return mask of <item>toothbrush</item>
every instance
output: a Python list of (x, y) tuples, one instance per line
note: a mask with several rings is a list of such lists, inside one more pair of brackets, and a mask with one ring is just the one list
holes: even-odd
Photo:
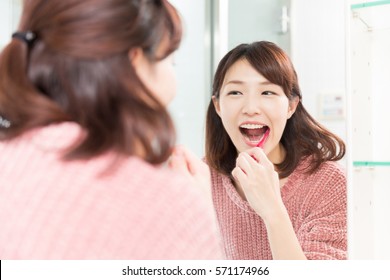
[(270, 132), (270, 128), (269, 130), (268, 128), (260, 142), (257, 144), (257, 147), (263, 148), (263, 147), (265, 143), (268, 138)]

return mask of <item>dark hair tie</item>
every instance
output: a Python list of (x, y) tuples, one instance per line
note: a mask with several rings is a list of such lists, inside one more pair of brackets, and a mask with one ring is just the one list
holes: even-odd
[(36, 34), (34, 32), (30, 31), (25, 31), (27, 32), (16, 32), (12, 34), (12, 38), (15, 38), (21, 40), (21, 41), (26, 43), (29, 46), (34, 42), (36, 38)]

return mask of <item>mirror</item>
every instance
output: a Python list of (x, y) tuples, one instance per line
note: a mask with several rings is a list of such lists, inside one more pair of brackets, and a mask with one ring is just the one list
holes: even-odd
[[(226, 52), (240, 43), (250, 43), (254, 41), (263, 40), (271, 41), (277, 44), (289, 54), (297, 72), (303, 97), (303, 104), (310, 114), (323, 125), (343, 139), (348, 145), (347, 134), (347, 78), (346, 49), (347, 23), (346, 18), (347, 2), (336, 0), (319, 0), (311, 1), (303, 0), (277, 1), (257, 0), (246, 1), (232, 0), (222, 1), (214, 1), (212, 17), (214, 21), (212, 41), (213, 53), (212, 69), (215, 70), (217, 63)], [(350, 154), (347, 155), (340, 163), (347, 169)], [(361, 245), (351, 242), (350, 248)], [(349, 251), (349, 258), (357, 257)], [(349, 239), (354, 233), (349, 230)]]

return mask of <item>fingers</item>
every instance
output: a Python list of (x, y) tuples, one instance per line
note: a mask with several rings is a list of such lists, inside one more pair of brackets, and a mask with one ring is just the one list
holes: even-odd
[(181, 150), (179, 150), (175, 149), (172, 154), (168, 162), (169, 167), (174, 170), (187, 173), (189, 172), (186, 159), (184, 155)]
[(169, 164), (173, 170), (178, 171), (185, 174), (189, 178), (193, 185), (203, 193), (208, 201), (212, 202), (211, 180), (210, 171), (208, 165), (202, 161), (192, 152), (182, 146), (177, 146), (174, 150)]
[(204, 167), (206, 164), (199, 159), (194, 153), (182, 146), (178, 146), (177, 149), (179, 149), (185, 158), (187, 163), (188, 169), (191, 174), (195, 174), (203, 171)]
[(264, 152), (261, 148), (256, 147), (254, 148), (246, 151), (239, 154), (236, 161), (236, 168), (238, 168), (242, 170), (243, 174), (250, 176), (254, 173), (258, 173), (261, 170), (270, 170), (274, 171), (274, 166), (272, 162), (268, 159)]
[(185, 171), (191, 175), (195, 175), (200, 174), (205, 176), (209, 176), (209, 167), (194, 154), (194, 153), (182, 146), (176, 146), (169, 162), (169, 166), (173, 169), (179, 171)]
[(242, 182), (246, 179), (246, 175), (242, 169), (236, 166), (233, 170), (232, 172), (232, 176), (237, 180), (239, 181), (237, 182)]
[(273, 164), (269, 160), (265, 154), (262, 149), (256, 147), (256, 148), (248, 150), (239, 154), (236, 161), (236, 166), (238, 166), (243, 169), (245, 173), (249, 172), (250, 170), (260, 166), (267, 167), (273, 167)]
[(252, 149), (251, 149), (245, 152), (247, 153), (257, 162), (264, 166), (266, 168), (270, 168), (274, 169), (274, 165), (273, 164), (268, 158), (263, 149), (256, 147)]
[(238, 167), (246, 174), (250, 173), (253, 168), (252, 166), (258, 163), (250, 156), (250, 155), (245, 152), (239, 154), (236, 160), (236, 167)]
[(199, 173), (204, 172), (206, 168), (208, 169), (207, 165), (198, 158), (194, 153), (182, 146), (176, 146), (175, 151), (181, 155), (185, 161), (189, 172), (194, 175), (195, 174)]

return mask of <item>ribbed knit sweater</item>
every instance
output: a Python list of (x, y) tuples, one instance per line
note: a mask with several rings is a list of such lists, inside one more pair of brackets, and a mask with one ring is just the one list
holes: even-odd
[(205, 201), (198, 190), (192, 188), (187, 180), (167, 169), (155, 167), (136, 157), (125, 158), (113, 163), (113, 155), (105, 155), (89, 161), (62, 161), (60, 151), (74, 141), (81, 131), (79, 127), (71, 122), (35, 130), (10, 142), (0, 142), (0, 259), (220, 259), (223, 255), (217, 228), (213, 218), (211, 205), (206, 205)]
[[(288, 180), (281, 190), (282, 199), (289, 214), (293, 227), (303, 251), (308, 259), (347, 259), (347, 247), (346, 210), (347, 205), (346, 194), (346, 180), (344, 172), (338, 164), (333, 162), (326, 162), (314, 173), (310, 175), (304, 174), (304, 169), (310, 161), (306, 160), (302, 162), (293, 173), (289, 176)], [(213, 198), (226, 254), (228, 259), (272, 259), (266, 228), (260, 216), (256, 214), (247, 201), (243, 200), (228, 177), (212, 170)]]

